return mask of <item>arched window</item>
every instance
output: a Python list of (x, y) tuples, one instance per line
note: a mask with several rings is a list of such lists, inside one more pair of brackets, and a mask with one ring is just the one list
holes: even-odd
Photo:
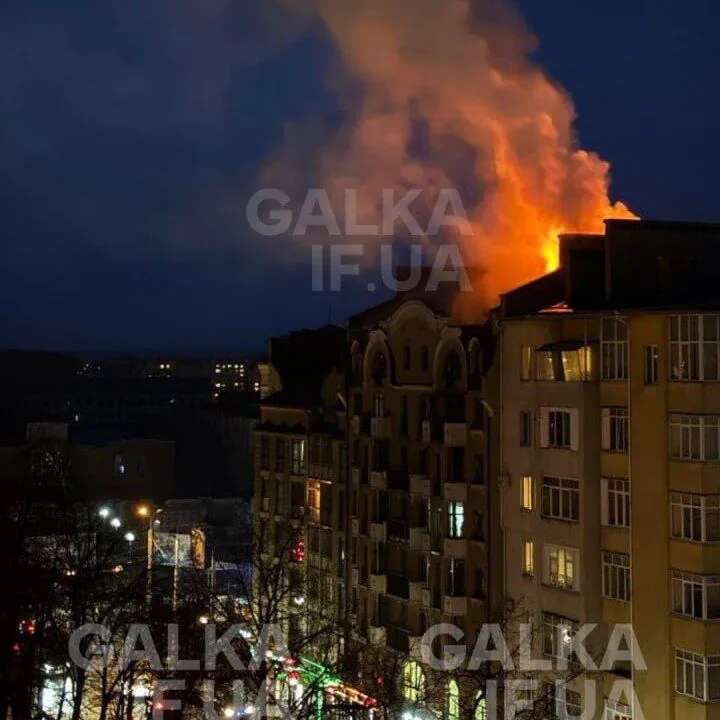
[(457, 682), (453, 678), (448, 682), (447, 693), (447, 716), (448, 720), (460, 720), (460, 706), (459, 687)]
[(473, 720), (487, 720), (487, 716), (486, 699), (484, 694), (482, 690), (478, 690), (475, 697), (474, 706), (474, 711)]
[(381, 384), (385, 379), (387, 375), (387, 362), (385, 354), (383, 352), (379, 352), (375, 355), (372, 367), (372, 376), (376, 383)]
[(403, 670), (403, 696), (409, 702), (416, 703), (424, 701), (426, 690), (426, 682), (424, 673), (418, 662), (413, 660), (405, 663)]

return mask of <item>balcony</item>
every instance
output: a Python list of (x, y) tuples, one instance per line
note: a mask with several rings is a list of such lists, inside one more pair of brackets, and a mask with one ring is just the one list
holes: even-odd
[(370, 471), (370, 483), (371, 487), (380, 490), (387, 490), (387, 471), (385, 470)]
[(464, 422), (444, 422), (444, 444), (448, 447), (465, 447), (467, 443), (467, 424)]
[(383, 574), (373, 574), (371, 573), (369, 577), (369, 586), (371, 590), (379, 594), (387, 594), (387, 575)]
[(451, 596), (445, 595), (443, 598), (443, 612), (445, 615), (456, 616), (463, 616), (467, 614), (468, 604), (468, 600), (467, 596)]
[(409, 599), (410, 601), (419, 605), (424, 605), (424, 593), (427, 592), (426, 582), (422, 581), (414, 581), (409, 583)]
[(387, 632), (385, 626), (378, 626), (370, 625), (368, 628), (368, 639), (370, 643), (375, 645), (384, 646), (387, 644)]
[(370, 429), (372, 438), (377, 439), (387, 439), (390, 435), (390, 418), (386, 417), (371, 417)]
[(465, 559), (467, 555), (467, 540), (464, 538), (445, 538), (443, 542), (443, 555), (449, 558), (460, 559)]
[(409, 540), (409, 527), (406, 521), (401, 519), (390, 519), (387, 523), (387, 535), (389, 540), (401, 543), (407, 543)]
[(409, 476), (410, 488), (410, 493), (428, 498), (431, 494), (430, 485), (430, 480), (427, 474), (412, 474)]
[(446, 500), (452, 502), (458, 502), (467, 503), (468, 499), (468, 486), (464, 481), (456, 482), (446, 481), (443, 486), (443, 493)]
[(430, 552), (430, 537), (427, 527), (421, 526), (419, 527), (414, 527), (410, 528), (410, 546), (412, 550), (424, 552)]

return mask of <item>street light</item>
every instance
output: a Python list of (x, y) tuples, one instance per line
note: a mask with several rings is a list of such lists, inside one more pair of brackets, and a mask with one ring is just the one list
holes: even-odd
[(110, 522), (110, 524), (113, 528), (118, 529), (121, 525), (122, 524), (119, 518), (115, 517)]
[(132, 532), (126, 532), (124, 536), (125, 540), (126, 540), (130, 543), (132, 543), (136, 538), (135, 534)]
[(136, 514), (140, 517), (146, 517), (148, 516), (150, 511), (148, 506), (144, 504), (142, 504), (137, 506), (135, 510)]
[(98, 512), (99, 516), (103, 518), (104, 519), (108, 517), (110, 513), (110, 512), (109, 508), (105, 507), (101, 507)]

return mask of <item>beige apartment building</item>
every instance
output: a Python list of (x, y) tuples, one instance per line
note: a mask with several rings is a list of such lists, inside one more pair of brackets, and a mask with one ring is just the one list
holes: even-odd
[[(594, 693), (578, 678), (570, 684), (566, 699), (568, 714), (595, 707), (592, 717), (620, 720), (643, 717), (654, 720), (720, 718), (720, 508), (720, 336), (717, 273), (720, 238), (719, 226), (679, 223), (607, 221), (605, 235), (564, 237), (559, 270), (504, 296), (499, 313), (498, 361), (502, 371), (502, 427), (500, 468), (505, 591), (537, 626), (535, 654), (547, 657), (558, 654), (558, 638), (586, 622), (600, 624), (587, 645), (601, 651), (614, 624), (631, 623), (648, 669), (624, 663), (605, 673), (589, 673), (586, 677), (597, 681)], [(624, 697), (611, 692), (625, 684)]]

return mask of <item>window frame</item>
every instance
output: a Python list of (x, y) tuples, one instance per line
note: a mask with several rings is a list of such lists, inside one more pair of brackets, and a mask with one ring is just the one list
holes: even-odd
[[(601, 559), (602, 579), (602, 594), (603, 598), (630, 603), (632, 595), (632, 576), (630, 558), (628, 554), (603, 550)], [(613, 592), (613, 585), (616, 591)]]
[[(573, 478), (550, 476), (543, 476), (541, 491), (540, 511), (543, 518), (568, 522), (580, 523), (580, 481)], [(556, 506), (558, 511), (553, 511)], [(557, 494), (557, 500), (554, 499)]]
[[(615, 316), (601, 318), (601, 381), (627, 381), (629, 374), (629, 324), (627, 318)], [(612, 337), (608, 338), (607, 328), (611, 322), (613, 327)], [(624, 338), (619, 338), (618, 329), (623, 328)]]
[[(605, 527), (629, 528), (631, 524), (631, 515), (632, 509), (630, 480), (623, 478), (601, 477), (601, 524)], [(617, 522), (622, 517), (623, 522)], [(610, 512), (612, 506), (614, 513)], [(613, 523), (611, 516), (615, 519)]]

